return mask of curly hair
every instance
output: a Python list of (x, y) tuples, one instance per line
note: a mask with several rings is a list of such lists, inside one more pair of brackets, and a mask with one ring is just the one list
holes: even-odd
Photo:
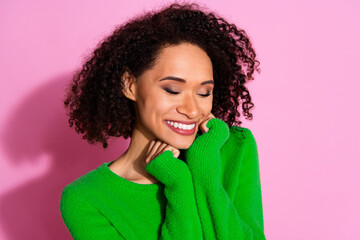
[(200, 47), (207, 53), (212, 62), (215, 85), (213, 92), (213, 105), (212, 112), (216, 118), (220, 118), (227, 123), (229, 127), (235, 125), (239, 127), (242, 122), (235, 119), (241, 115), (238, 111), (239, 101), (242, 102), (243, 115), (248, 119), (253, 120), (250, 110), (254, 105), (248, 90), (245, 86), (246, 81), (253, 80), (254, 69), (260, 73), (259, 63), (249, 38), (244, 30), (238, 28), (217, 15), (213, 12), (207, 13), (199, 8), (198, 4), (182, 4), (174, 3), (157, 11), (145, 13), (117, 27), (110, 36), (106, 37), (96, 48), (81, 69), (77, 70), (68, 89), (64, 102), (71, 128), (74, 124), (77, 133), (81, 133), (89, 143), (102, 142), (104, 149), (108, 145), (107, 140), (112, 136), (117, 137), (121, 136), (126, 139), (131, 136), (135, 123), (135, 110), (132, 101), (122, 94), (123, 84), (121, 78), (125, 71), (129, 71), (135, 78), (139, 77), (142, 73), (153, 66), (156, 58), (162, 49), (168, 45), (176, 45), (184, 42), (191, 43)]

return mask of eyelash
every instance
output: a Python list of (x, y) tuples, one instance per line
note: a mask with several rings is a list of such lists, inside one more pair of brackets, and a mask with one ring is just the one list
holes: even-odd
[[(179, 95), (179, 92), (175, 92), (167, 88), (164, 88), (164, 90), (171, 94), (177, 95), (178, 93)], [(211, 95), (210, 91), (208, 94), (198, 94), (203, 97), (207, 97)]]

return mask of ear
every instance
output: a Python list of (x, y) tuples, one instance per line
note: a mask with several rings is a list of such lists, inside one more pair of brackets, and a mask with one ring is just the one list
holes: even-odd
[(130, 74), (130, 73), (127, 69), (122, 76), (121, 78), (122, 84), (122, 91), (124, 95), (128, 98), (133, 101), (136, 101), (136, 93), (135, 95), (136, 89), (136, 80), (134, 76)]

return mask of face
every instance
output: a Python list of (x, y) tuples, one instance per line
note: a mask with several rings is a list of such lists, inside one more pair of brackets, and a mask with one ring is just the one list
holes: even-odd
[(214, 86), (212, 64), (210, 59), (204, 50), (195, 45), (187, 43), (183, 43), (178, 45), (166, 47), (160, 52), (153, 68), (147, 70), (139, 77), (134, 85), (135, 106), (137, 114), (135, 127), (141, 131), (151, 140), (157, 139), (167, 143), (179, 149), (185, 149), (189, 148), (195, 138), (201, 122), (209, 115), (212, 109), (213, 94), (212, 94)]

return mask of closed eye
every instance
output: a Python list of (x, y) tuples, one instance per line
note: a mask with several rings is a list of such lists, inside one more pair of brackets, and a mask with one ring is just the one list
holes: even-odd
[(173, 91), (168, 88), (164, 88), (164, 90), (171, 94), (179, 94), (179, 92), (177, 92)]
[[(165, 91), (171, 94), (172, 94), (176, 95), (180, 93), (181, 92), (177, 92), (170, 90), (172, 89), (166, 88), (164, 88)], [(211, 95), (211, 92), (210, 92), (206, 94), (198, 94), (203, 97), (207, 97)]]
[(203, 97), (207, 97), (211, 95), (210, 91), (209, 93), (205, 94), (198, 94)]

